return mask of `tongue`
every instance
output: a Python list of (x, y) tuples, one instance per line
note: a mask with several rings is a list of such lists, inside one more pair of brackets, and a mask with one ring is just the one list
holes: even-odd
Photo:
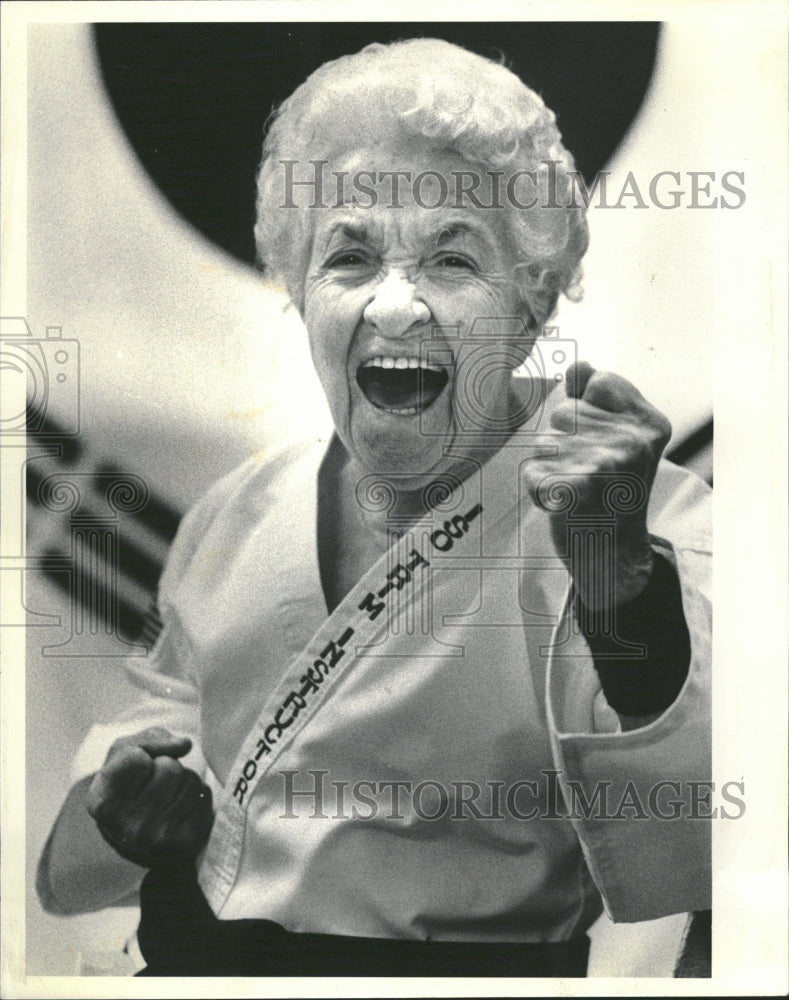
[(440, 372), (424, 369), (385, 369), (373, 366), (360, 368), (357, 373), (357, 384), (370, 402), (377, 407), (384, 409), (406, 409), (411, 408), (424, 409), (431, 405), (441, 393), (449, 378), (445, 371)]

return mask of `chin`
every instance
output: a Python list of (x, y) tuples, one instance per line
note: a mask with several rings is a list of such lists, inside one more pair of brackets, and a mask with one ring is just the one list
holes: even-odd
[(421, 488), (425, 486), (429, 480), (440, 473), (447, 460), (443, 454), (444, 442), (432, 439), (426, 447), (421, 448), (413, 447), (413, 442), (390, 440), (383, 442), (374, 442), (355, 444), (352, 451), (360, 465), (369, 473), (379, 474), (384, 477), (390, 475), (397, 478), (396, 488), (406, 490)]
[(399, 415), (380, 408), (358, 394), (353, 401), (350, 419), (346, 425), (345, 445), (348, 452), (365, 472), (396, 476), (398, 480), (397, 487), (408, 489), (404, 481), (411, 480), (420, 487), (447, 463), (443, 452), (454, 439), (453, 422), (443, 399), (427, 410), (409, 415)]

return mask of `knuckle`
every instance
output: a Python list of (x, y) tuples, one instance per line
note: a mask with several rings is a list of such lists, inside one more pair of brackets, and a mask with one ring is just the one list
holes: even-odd
[(623, 437), (611, 450), (611, 463), (624, 469), (629, 468), (639, 463), (641, 458), (649, 449), (645, 447), (646, 443), (642, 434)]
[(121, 811), (116, 804), (103, 800), (92, 809), (88, 809), (89, 814), (98, 825), (108, 828), (114, 828), (118, 826), (119, 815)]
[(671, 438), (673, 431), (672, 425), (669, 419), (662, 413), (658, 413), (658, 422), (657, 427), (659, 440), (665, 444)]
[(140, 744), (146, 741), (154, 739), (158, 740), (170, 738), (171, 734), (168, 729), (161, 726), (150, 726), (135, 735), (134, 739), (136, 743)]
[(168, 767), (155, 773), (149, 785), (152, 802), (158, 803), (160, 808), (166, 807), (174, 802), (182, 792), (184, 777), (183, 770), (177, 771)]
[(117, 836), (124, 845), (136, 849), (144, 849), (147, 845), (148, 836), (144, 818), (139, 815), (132, 814), (126, 817), (123, 823), (118, 825)]
[(664, 448), (670, 436), (670, 429), (667, 435), (665, 429), (652, 426), (644, 431), (640, 436), (635, 449), (635, 459), (645, 465), (649, 465)]
[(103, 784), (93, 794), (88, 796), (86, 803), (88, 812), (97, 824), (108, 829), (116, 830), (125, 826), (129, 817), (130, 804), (128, 800), (106, 788)]
[(587, 391), (591, 390), (595, 394), (601, 393), (606, 394), (615, 391), (619, 388), (619, 380), (621, 377), (608, 370), (597, 369), (590, 378), (587, 387)]
[(622, 462), (622, 453), (619, 447), (613, 443), (600, 444), (589, 450), (586, 462), (586, 472), (589, 477), (594, 478), (601, 476), (607, 476), (617, 471)]
[(550, 416), (550, 422), (552, 426), (559, 427), (575, 421), (576, 407), (577, 401), (568, 399), (557, 404)]
[(88, 788), (86, 795), (86, 806), (90, 814), (93, 815), (95, 811), (101, 807), (104, 801), (104, 787), (105, 783), (101, 771), (94, 776), (92, 781)]
[(621, 378), (608, 370), (602, 369), (596, 369), (590, 378), (590, 382), (594, 380), (595, 385), (601, 387), (609, 387), (614, 384), (616, 379)]
[(153, 762), (154, 770), (154, 779), (171, 779), (180, 777), (184, 772), (184, 766), (177, 760), (167, 756), (157, 757)]
[(131, 745), (129, 737), (119, 737), (111, 744), (107, 754), (107, 758), (115, 754), (119, 753), (122, 749)]
[(660, 410), (651, 404), (646, 402), (641, 415), (641, 420), (643, 424), (649, 431), (649, 432), (658, 436), (671, 435), (672, 431), (672, 426), (670, 421), (666, 415)]
[(613, 372), (608, 374), (608, 386), (613, 393), (624, 402), (628, 402), (634, 404), (643, 400), (643, 396), (635, 384), (626, 378)]
[(86, 808), (89, 815), (97, 822), (103, 822), (108, 812), (107, 804), (105, 798), (89, 794), (86, 800)]
[(115, 771), (149, 766), (150, 758), (139, 746), (128, 744), (123, 745), (114, 752), (111, 749), (106, 760), (103, 770), (108, 771)]

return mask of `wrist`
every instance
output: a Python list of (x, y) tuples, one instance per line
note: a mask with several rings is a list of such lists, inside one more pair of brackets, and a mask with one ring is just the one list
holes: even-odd
[(633, 601), (640, 596), (650, 583), (655, 569), (655, 554), (648, 542), (636, 551), (618, 554), (615, 566), (615, 606), (619, 607)]
[(690, 638), (684, 615), (680, 580), (674, 567), (664, 556), (655, 552), (653, 573), (647, 585), (637, 597), (618, 608), (615, 616), (586, 609), (578, 602), (575, 609), (577, 620), (587, 642), (607, 701), (627, 723), (646, 724), (650, 717), (665, 710), (676, 698), (686, 679), (690, 662)]
[(617, 549), (615, 562), (608, 572), (604, 566), (595, 565), (589, 568), (584, 567), (581, 571), (571, 572), (575, 593), (585, 607), (590, 610), (605, 612), (635, 600), (647, 587), (654, 571), (655, 555), (649, 544), (626, 552)]

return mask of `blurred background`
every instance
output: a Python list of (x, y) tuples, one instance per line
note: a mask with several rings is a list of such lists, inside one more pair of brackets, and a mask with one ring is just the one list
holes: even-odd
[[(33, 888), (37, 858), (69, 785), (70, 762), (86, 730), (135, 696), (123, 678), (122, 657), (147, 653), (144, 617), (178, 519), (212, 482), (247, 457), (295, 437), (324, 434), (326, 412), (298, 315), (250, 267), (255, 171), (263, 124), (272, 106), (323, 60), (372, 40), (412, 34), (403, 26), (252, 25), (105, 25), (30, 25), (28, 55), (28, 252), (26, 315), (3, 325), (5, 343), (36, 373), (27, 464), (27, 550), (31, 571), (19, 574), (19, 604), (5, 615), (27, 625), (27, 974), (60, 975), (101, 970), (136, 926), (134, 909), (67, 918), (43, 914)], [(564, 304), (556, 320), (560, 336), (578, 340), (580, 356), (630, 378), (673, 422), (672, 456), (712, 481), (711, 433), (714, 239), (718, 213), (687, 209), (690, 171), (717, 171), (711, 194), (720, 194), (719, 176), (743, 164), (722, 161), (715, 101), (718, 67), (701, 30), (665, 25), (610, 26), (542, 26), (543, 34), (524, 25), (499, 25), (484, 38), (470, 26), (417, 26), (490, 54), (498, 48), (558, 113), (560, 127), (588, 181), (605, 166), (614, 202), (631, 171), (646, 199), (649, 182), (659, 170), (680, 171), (685, 196), (678, 210), (638, 209), (630, 197), (619, 210), (593, 209), (582, 304)], [(592, 975), (670, 975), (684, 921), (677, 917), (644, 925), (611, 925), (603, 918), (595, 929)]]

